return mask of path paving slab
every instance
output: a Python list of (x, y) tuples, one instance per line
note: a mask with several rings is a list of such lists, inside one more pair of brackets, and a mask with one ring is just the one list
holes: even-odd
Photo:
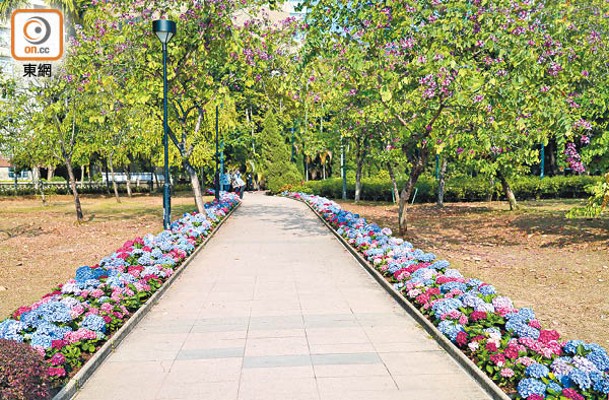
[(306, 205), (292, 200), (247, 193), (243, 203), (138, 325), (96, 371), (75, 396), (77, 400), (121, 399), (296, 400), (329, 400), (340, 399), (391, 400), (395, 399), (474, 400), (490, 398), (478, 385), (378, 284), (339, 243)]

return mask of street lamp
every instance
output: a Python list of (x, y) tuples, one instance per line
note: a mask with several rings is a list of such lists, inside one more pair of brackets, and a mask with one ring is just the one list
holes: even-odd
[(162, 44), (163, 60), (163, 82), (164, 86), (163, 91), (163, 108), (164, 116), (163, 123), (164, 133), (163, 137), (164, 153), (164, 181), (163, 204), (163, 223), (164, 229), (169, 229), (171, 221), (171, 210), (170, 187), (169, 177), (168, 156), (168, 116), (167, 95), (168, 91), (167, 82), (167, 45), (176, 32), (176, 26), (175, 22), (168, 20), (155, 20), (153, 23), (153, 31), (159, 39)]
[(221, 178), (223, 174), (223, 164), (224, 155), (222, 149), (222, 168), (219, 169), (220, 158), (219, 139), (219, 108), (223, 108), (223, 103), (219, 104), (221, 105), (216, 105), (215, 110), (215, 173), (215, 199), (219, 201), (220, 197), (221, 183)]
[(216, 104), (215, 111), (215, 168), (215, 199), (219, 201), (220, 195), (220, 175), (218, 166), (219, 162), (219, 137), (218, 130), (219, 132), (218, 121), (219, 108)]

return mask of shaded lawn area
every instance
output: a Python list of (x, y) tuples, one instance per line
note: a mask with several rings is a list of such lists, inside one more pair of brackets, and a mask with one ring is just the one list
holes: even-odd
[[(72, 196), (48, 196), (46, 207), (38, 198), (0, 198), (0, 321), (19, 306), (31, 304), (59, 284), (74, 276), (76, 268), (83, 265), (93, 265), (122, 246), (125, 241), (150, 233), (156, 234), (162, 231), (162, 195), (138, 195), (131, 198), (122, 198), (120, 205), (113, 196), (81, 196), (85, 222), (77, 225)], [(194, 199), (188, 194), (172, 195), (172, 220), (176, 219), (184, 213), (196, 210)], [(204, 201), (211, 201), (212, 197), (207, 197)]]
[[(545, 200), (521, 202), (522, 210), (510, 212), (506, 203), (499, 202), (467, 203), (450, 203), (441, 209), (433, 205), (415, 205), (409, 207), (409, 226), (405, 239), (421, 249), (434, 252), (439, 259), (446, 259), (466, 276), (479, 278), (497, 287), (499, 292), (512, 298), (517, 306), (533, 307), (545, 328), (558, 330), (564, 338), (594, 341), (609, 349), (609, 218), (595, 219), (566, 219), (564, 214), (569, 208), (582, 202), (577, 200)], [(392, 204), (361, 202), (357, 204), (339, 201), (344, 209), (355, 212), (380, 225), (389, 227), (397, 234), (397, 207)]]

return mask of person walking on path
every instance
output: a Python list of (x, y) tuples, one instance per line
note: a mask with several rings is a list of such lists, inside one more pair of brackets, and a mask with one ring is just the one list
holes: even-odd
[(238, 194), (241, 199), (243, 199), (243, 193), (245, 185), (245, 183), (241, 177), (241, 172), (237, 169), (236, 169), (232, 176), (232, 184), (234, 191)]

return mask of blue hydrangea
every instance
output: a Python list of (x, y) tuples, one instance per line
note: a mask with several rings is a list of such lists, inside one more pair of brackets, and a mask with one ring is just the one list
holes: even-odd
[(585, 390), (589, 389), (591, 387), (592, 383), (588, 374), (584, 371), (574, 368), (569, 374), (568, 376), (580, 389)]
[(609, 394), (609, 378), (605, 378), (596, 382), (593, 387), (594, 390), (598, 392), (602, 393), (606, 395)]
[(508, 320), (517, 319), (524, 322), (527, 322), (535, 319), (535, 315), (532, 309), (528, 308), (521, 308), (516, 312), (507, 314), (506, 317)]
[(537, 379), (531, 378), (524, 378), (518, 383), (517, 388), (519, 394), (522, 398), (526, 398), (534, 394), (541, 396), (545, 396), (546, 389), (546, 385), (541, 381)]
[(108, 272), (106, 269), (101, 267), (97, 268), (92, 268), (88, 266), (80, 266), (76, 271), (75, 279), (80, 286), (88, 280), (97, 280), (103, 276), (107, 276)]
[(549, 372), (550, 372), (548, 368), (544, 365), (537, 363), (533, 364), (532, 364), (526, 368), (525, 373), (528, 377), (540, 379), (548, 376)]
[(546, 391), (550, 394), (559, 394), (561, 393), (563, 388), (562, 387), (561, 385), (553, 381), (551, 381), (547, 384)]
[(411, 282), (416, 283), (421, 283), (425, 285), (426, 286), (433, 284), (432, 278), (435, 271), (427, 268), (421, 268), (413, 273), (410, 278)]
[(150, 253), (146, 252), (145, 252), (138, 258), (137, 263), (138, 265), (147, 266), (153, 264), (153, 259)]
[(157, 264), (158, 264), (170, 267), (174, 266), (176, 263), (171, 257), (167, 255), (168, 256), (164, 256), (157, 260)]
[(72, 330), (68, 327), (60, 327), (46, 322), (39, 325), (35, 332), (31, 336), (31, 345), (36, 346), (40, 346), (44, 348), (50, 348), (53, 340), (58, 340), (62, 339), (66, 333)]
[(79, 288), (84, 290), (85, 289), (89, 289), (89, 290), (98, 288), (101, 284), (101, 282), (97, 279), (88, 279), (83, 282), (79, 284)]
[(464, 330), (463, 326), (453, 321), (448, 320), (444, 320), (439, 323), (438, 328), (440, 331), (452, 341), (455, 342), (459, 332)]
[(432, 307), (433, 312), (437, 317), (441, 317), (441, 316), (450, 312), (454, 310), (457, 310), (464, 305), (460, 300), (453, 298), (445, 298), (437, 301)]
[(120, 268), (125, 266), (128, 264), (122, 258), (118, 257), (118, 253), (115, 253), (110, 256), (103, 258), (100, 262), (100, 266), (110, 268)]
[(566, 388), (570, 388), (574, 387), (574, 383), (573, 382), (569, 377), (568, 375), (557, 375), (557, 377), (560, 381), (561, 385)]
[(484, 331), (489, 336), (493, 334), (500, 336), (501, 336), (501, 332), (498, 328), (492, 327), (488, 327), (490, 328), (485, 328)]
[(524, 337), (531, 338), (537, 340), (539, 337), (540, 331), (534, 328), (529, 326), (522, 322), (518, 320), (509, 320), (506, 324), (506, 330), (511, 331), (518, 337)]
[(450, 265), (450, 263), (446, 260), (438, 260), (440, 261), (436, 261), (431, 265), (428, 267), (437, 270), (442, 270), (447, 269)]
[(120, 288), (124, 287), (124, 285), (120, 278), (117, 276), (113, 277), (111, 277), (107, 279), (106, 284), (111, 287), (114, 288)]
[(605, 349), (603, 347), (596, 343), (584, 343), (583, 346), (586, 351), (605, 351)]
[(19, 342), (23, 342), (23, 336), (19, 333), (27, 327), (20, 321), (12, 319), (6, 319), (0, 323), (0, 338)]
[(448, 269), (444, 271), (444, 275), (447, 277), (451, 278), (455, 278), (459, 279), (460, 278), (464, 278), (460, 271), (459, 271), (456, 269)]
[(476, 288), (484, 283), (480, 280), (475, 278), (471, 278), (473, 279), (470, 279), (466, 282), (468, 286), (472, 287), (473, 289), (474, 287)]
[(463, 291), (463, 292), (467, 290), (467, 286), (463, 283), (457, 282), (448, 282), (442, 285), (441, 284), (440, 289), (443, 293), (447, 293), (453, 290), (458, 290)]
[(606, 351), (602, 350), (598, 351), (593, 351), (586, 356), (587, 359), (593, 363), (598, 369), (602, 371), (609, 370), (609, 357)]
[(496, 290), (494, 286), (490, 285), (484, 285), (479, 287), (479, 292), (484, 295), (492, 295), (496, 294)]
[(81, 328), (86, 328), (94, 331), (105, 332), (106, 328), (106, 324), (103, 318), (97, 315), (90, 314), (86, 316), (80, 324)]
[(570, 340), (563, 346), (563, 350), (566, 354), (573, 355), (577, 354), (578, 348), (579, 346), (583, 346), (584, 342), (581, 340)]
[(65, 304), (59, 301), (51, 301), (41, 305), (36, 309), (23, 313), (20, 318), (23, 323), (29, 327), (37, 327), (42, 323), (46, 322), (67, 323), (71, 321), (70, 308)]
[(589, 376), (592, 383), (594, 384), (601, 380), (605, 377), (603, 373), (597, 370), (596, 371), (592, 371), (588, 373)]

